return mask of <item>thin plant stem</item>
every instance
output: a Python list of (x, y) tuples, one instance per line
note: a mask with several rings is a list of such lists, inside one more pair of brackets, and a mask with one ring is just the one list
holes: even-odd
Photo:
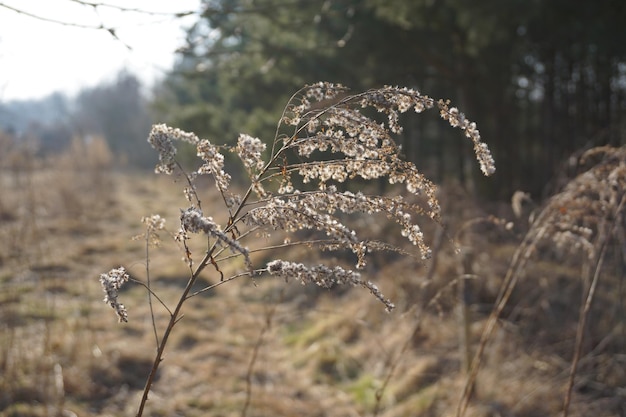
[(137, 284), (142, 286), (165, 308), (171, 316), (172, 312), (162, 299), (150, 288), (144, 282), (134, 279), (131, 278), (131, 281)]
[(587, 319), (594, 297), (603, 263), (607, 245), (605, 241), (602, 247), (599, 258), (595, 266), (593, 278), (584, 304), (581, 310), (577, 328), (574, 356), (572, 360), (570, 374), (568, 380), (563, 408), (563, 417), (568, 417), (569, 410), (571, 402), (572, 392), (576, 373), (581, 354), (584, 335)]
[(181, 312), (188, 295), (201, 272), (207, 266), (216, 246), (212, 246), (208, 251), (196, 269), (190, 277), (177, 303), (175, 308), (171, 314), (168, 324), (164, 332), (156, 353), (151, 370), (146, 382), (136, 417), (141, 417), (143, 413), (148, 396), (160, 364), (162, 362), (163, 354), (172, 330), (181, 317)]
[(421, 328), (422, 316), (418, 313), (418, 317), (414, 326), (413, 330), (408, 338), (406, 339), (397, 355), (391, 360), (387, 362), (389, 366), (384, 380), (380, 388), (376, 391), (374, 408), (372, 414), (375, 417), (379, 415), (381, 409), (383, 396), (399, 364), (401, 359), (410, 346), (412, 342), (418, 334)]
[[(187, 296), (187, 299), (191, 298), (206, 292), (214, 289), (222, 285), (232, 281), (243, 276), (251, 275), (250, 271), (246, 271), (232, 276), (228, 278), (219, 281), (214, 284), (210, 285), (192, 293)], [(253, 272), (256, 274), (262, 272), (257, 270)]]
[(159, 339), (156, 325), (156, 321), (153, 308), (152, 299), (151, 281), (150, 270), (150, 252), (149, 254), (151, 228), (149, 226), (145, 234), (145, 243), (146, 263), (145, 261), (146, 269), (146, 277), (148, 292), (148, 300), (151, 319), (155, 341), (157, 350), (159, 345)]
[(572, 361), (571, 368), (566, 391), (563, 408), (563, 417), (568, 417), (575, 377), (582, 352), (582, 347), (585, 329), (587, 320), (595, 294), (607, 249), (610, 236), (615, 234), (615, 230), (621, 218), (620, 213), (626, 200), (623, 196), (615, 212), (617, 214), (613, 220), (609, 234), (604, 233), (599, 236), (601, 243), (601, 250), (595, 265), (593, 278), (589, 288), (585, 302), (581, 309), (580, 316), (578, 323), (576, 336), (575, 351)]
[(263, 343), (265, 334), (270, 330), (273, 318), (280, 302), (282, 302), (287, 287), (283, 286), (280, 292), (278, 299), (267, 312), (265, 322), (259, 333), (249, 362), (246, 374), (246, 395), (244, 405), (242, 409), (241, 417), (247, 417), (247, 412), (251, 403), (252, 393), (252, 373), (258, 357), (258, 354)]
[[(136, 417), (141, 417), (148, 399), (149, 392), (156, 376), (156, 373), (162, 360), (163, 354), (170, 334), (180, 317), (182, 308), (194, 284), (206, 266), (209, 264), (212, 257), (217, 248), (217, 243), (214, 243), (197, 266), (196, 270), (192, 273), (178, 301), (174, 310), (170, 315), (170, 319), (162, 337), (161, 342), (158, 347), (153, 364), (145, 385)], [(239, 213), (243, 208), (249, 197), (251, 196), (253, 187), (251, 183), (248, 189), (237, 208), (231, 216), (231, 219), (236, 218)], [(262, 176), (277, 157), (276, 155), (264, 168), (258, 176)], [(231, 222), (225, 229), (227, 233), (235, 224)], [(188, 249), (185, 244), (185, 251), (189, 253)]]
[(489, 317), (482, 332), (478, 348), (471, 362), (466, 380), (460, 400), (457, 408), (456, 417), (462, 417), (467, 409), (472, 394), (474, 390), (474, 386), (486, 346), (494, 331), (498, 320), (509, 300), (517, 283), (520, 274), (527, 263), (534, 249), (537, 242), (542, 238), (546, 231), (543, 227), (536, 236), (527, 235), (522, 243), (516, 251), (501, 287), (500, 292), (496, 304)]

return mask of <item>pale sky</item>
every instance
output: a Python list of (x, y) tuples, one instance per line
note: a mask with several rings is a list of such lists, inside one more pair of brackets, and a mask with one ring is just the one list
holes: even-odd
[[(88, 7), (71, 0), (0, 0), (0, 101), (16, 99), (37, 99), (59, 90), (72, 96), (83, 87), (92, 87), (104, 81), (113, 79), (120, 70), (126, 68), (149, 85), (171, 67), (174, 61), (174, 51), (183, 44), (184, 34), (182, 28), (190, 25), (196, 20), (197, 15), (176, 19), (166, 15), (153, 15), (117, 10), (105, 7)], [(138, 9), (162, 13), (189, 11), (198, 11), (201, 0), (85, 0), (89, 3), (114, 4), (130, 9)], [(73, 27), (43, 21), (17, 13), (1, 5), (5, 5), (33, 14), (51, 19), (83, 25), (114, 27), (121, 42), (106, 31)]]

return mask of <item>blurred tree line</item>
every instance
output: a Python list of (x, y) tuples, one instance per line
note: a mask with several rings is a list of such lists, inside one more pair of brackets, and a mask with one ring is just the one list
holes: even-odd
[(90, 135), (100, 135), (106, 138), (112, 152), (134, 167), (153, 167), (156, 157), (146, 144), (146, 139), (153, 122), (148, 98), (143, 93), (141, 84), (135, 75), (122, 70), (113, 82), (81, 91), (76, 100), (77, 107), (75, 112), (74, 126), (81, 136)]
[[(404, 115), (401, 140), (405, 155), (436, 181), (459, 180), (466, 188), (478, 190), (483, 196), (508, 199), (518, 189), (530, 192), (537, 198), (553, 192), (555, 177), (568, 170), (567, 157), (582, 149), (603, 144), (624, 145), (626, 98), (626, 33), (621, 26), (626, 20), (626, 3), (616, 0), (598, 2), (558, 0), (203, 0), (198, 21), (188, 29), (185, 45), (180, 48), (175, 67), (147, 98), (136, 76), (123, 71), (112, 82), (83, 90), (73, 100), (57, 94), (37, 103), (0, 104), (0, 130), (21, 138), (37, 138), (41, 151), (52, 152), (67, 148), (74, 137), (105, 136), (113, 153), (135, 167), (152, 167), (156, 158), (144, 142), (152, 122), (162, 121), (194, 132), (217, 143), (233, 142), (243, 132), (271, 141), (284, 106), (291, 95), (307, 83), (329, 81), (344, 84), (356, 91), (387, 85), (409, 86), (437, 98), (446, 98), (477, 123), (497, 162), (497, 175), (486, 180), (481, 177), (470, 146), (437, 117)], [(36, 114), (38, 123), (23, 118), (25, 114)]]
[(471, 147), (447, 130), (437, 117), (408, 117), (401, 140), (407, 156), (440, 182), (453, 177), (493, 198), (509, 198), (514, 190), (521, 189), (542, 197), (551, 178), (565, 168), (561, 163), (576, 150), (600, 144), (623, 145), (626, 80), (626, 3), (616, 0), (598, 2), (557, 0), (204, 0), (202, 16), (190, 30), (175, 69), (156, 90), (156, 108), (164, 120), (219, 142), (234, 140), (241, 131), (270, 140), (287, 99), (301, 86), (321, 80), (343, 83), (356, 91), (388, 84), (412, 87), (436, 98), (448, 98), (479, 126), (484, 140), (492, 147), (499, 172), (492, 178), (483, 181), (472, 158)]
[(109, 148), (117, 159), (117, 166), (129, 166), (143, 168), (152, 168), (157, 158), (146, 144), (146, 138), (154, 119), (150, 109), (150, 101), (144, 93), (142, 85), (136, 76), (123, 70), (112, 80), (93, 87), (81, 90), (76, 97), (70, 98), (58, 92), (42, 99), (15, 101), (0, 104), (0, 131), (18, 145), (27, 146), (41, 156), (65, 151), (77, 140), (86, 144), (96, 137), (104, 137)]

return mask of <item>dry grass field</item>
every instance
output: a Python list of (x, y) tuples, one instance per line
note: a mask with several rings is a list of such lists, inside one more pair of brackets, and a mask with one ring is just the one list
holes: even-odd
[[(434, 266), (399, 256), (377, 259), (374, 278), (399, 307), (389, 315), (375, 299), (360, 289), (329, 291), (258, 278), (255, 285), (246, 277), (190, 301), (173, 336), (148, 405), (149, 416), (240, 416), (246, 399), (246, 378), (252, 378), (249, 416), (367, 416), (377, 409), (380, 416), (452, 416), (463, 387), (455, 281), (460, 275), (460, 263), (445, 241)], [(2, 212), (0, 258), (0, 341), (0, 416), (110, 416), (133, 415), (156, 348), (144, 288), (130, 285), (121, 295), (131, 317), (121, 325), (103, 301), (98, 275), (122, 263), (137, 280), (145, 276), (145, 248), (141, 240), (131, 238), (142, 233), (141, 217), (158, 211), (168, 219), (167, 226), (175, 227), (182, 196), (170, 178), (151, 175), (93, 172), (88, 168), (41, 162), (21, 174), (5, 170), (2, 174)], [(489, 346), (468, 416), (559, 416), (573, 348), (577, 309), (582, 291), (575, 268), (556, 262), (543, 261), (534, 266), (527, 283), (521, 284)], [(571, 415), (624, 416), (625, 354), (611, 351), (613, 345), (624, 346), (623, 317), (617, 323), (593, 323), (607, 339), (589, 341), (574, 396)], [(470, 235), (475, 245), (471, 340), (476, 343), (516, 243), (516, 236), (489, 228)], [(165, 301), (174, 298), (187, 279), (179, 248), (167, 238), (151, 255), (155, 289)], [(453, 208), (456, 228), (482, 211), (477, 206), (464, 212)], [(622, 290), (615, 288), (615, 298), (603, 305), (620, 311)], [(248, 366), (262, 330), (263, 336), (253, 370), (248, 374)], [(378, 405), (377, 394), (393, 370)], [(157, 307), (157, 324), (164, 322), (164, 314)], [(463, 195), (449, 193), (459, 202)], [(207, 281), (217, 279), (207, 272)]]
[[(507, 205), (481, 205), (451, 186), (441, 190), (447, 233), (439, 234), (435, 225), (424, 234), (437, 237), (433, 259), (424, 263), (396, 254), (375, 255), (365, 272), (398, 307), (390, 314), (362, 288), (320, 289), (265, 276), (235, 280), (189, 300), (173, 333), (147, 405), (147, 416), (241, 416), (262, 417), (326, 416), (437, 417), (454, 415), (466, 380), (463, 342), (465, 335), (473, 354), (512, 256), (521, 240), (523, 224), (508, 230), (487, 216), (516, 221)], [(146, 279), (146, 256), (141, 217), (157, 213), (168, 219), (158, 247), (149, 248), (152, 288), (167, 305), (175, 302), (189, 275), (179, 245), (167, 235), (178, 230), (179, 209), (186, 206), (179, 186), (170, 177), (112, 171), (107, 153), (76, 147), (65, 156), (44, 160), (33, 158), (11, 166), (5, 159), (0, 181), (0, 416), (134, 416), (156, 349), (145, 287), (129, 283), (119, 295), (129, 312), (129, 323), (118, 323), (114, 313), (104, 302), (98, 278), (101, 273), (123, 264), (133, 279)], [(577, 262), (553, 256), (529, 263), (487, 345), (466, 416), (560, 416), (575, 344), (579, 308), (587, 287)], [(623, 269), (607, 268), (591, 312), (569, 416), (626, 416), (626, 378)], [(461, 277), (467, 278), (466, 327), (462, 325), (458, 283)], [(207, 267), (198, 286), (218, 282), (219, 275)], [(168, 312), (155, 303), (156, 327), (165, 326)], [(307, 249), (290, 248), (289, 258), (313, 260)], [(204, 200), (204, 210), (219, 219), (224, 214), (207, 207), (215, 196), (209, 192)], [(457, 255), (449, 238), (454, 236), (468, 257)], [(381, 224), (373, 222), (367, 226), (375, 233), (387, 233)]]

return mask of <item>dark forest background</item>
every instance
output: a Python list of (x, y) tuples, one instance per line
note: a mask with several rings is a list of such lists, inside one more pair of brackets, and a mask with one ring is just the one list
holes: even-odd
[(0, 130), (18, 141), (36, 142), (39, 153), (62, 151), (76, 137), (105, 136), (112, 151), (130, 167), (151, 168), (154, 157), (145, 140), (152, 122), (166, 122), (220, 143), (234, 141), (242, 131), (270, 141), (287, 99), (303, 85), (321, 80), (342, 83), (356, 91), (386, 85), (410, 86), (435, 98), (447, 98), (478, 125), (483, 138), (493, 150), (498, 170), (494, 177), (484, 181), (472, 157), (471, 146), (460, 142), (438, 117), (406, 116), (401, 140), (406, 156), (438, 182), (455, 181), (489, 199), (508, 199), (515, 190), (525, 190), (538, 199), (555, 191), (556, 177), (569, 169), (568, 157), (593, 145), (624, 145), (626, 98), (626, 3), (620, 1), (508, 0), (204, 0), (199, 20), (188, 30), (186, 45), (179, 49), (177, 64), (165, 78), (147, 91), (136, 74), (121, 72), (116, 79), (70, 98), (57, 93), (41, 101), (0, 103)]

